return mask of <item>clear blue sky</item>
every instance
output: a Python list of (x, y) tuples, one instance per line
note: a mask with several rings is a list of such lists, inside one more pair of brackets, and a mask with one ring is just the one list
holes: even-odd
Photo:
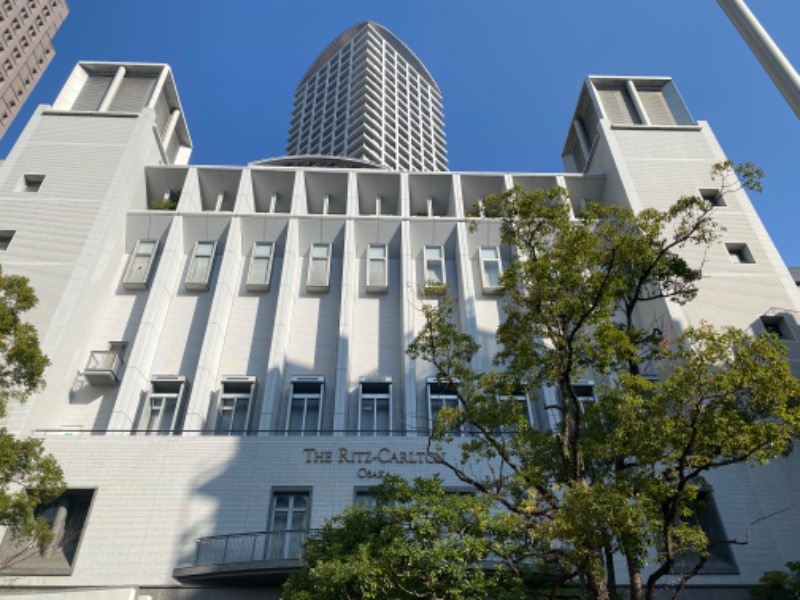
[[(203, 0), (68, 0), (72, 12), (55, 38), (56, 57), (0, 145), (0, 156), (5, 156), (37, 104), (51, 104), (77, 60), (165, 62), (172, 66), (195, 148), (191, 163), (243, 165), (255, 159), (284, 155), (294, 87), (318, 54), (338, 35), (353, 24), (371, 18), (393, 31), (420, 57), (442, 89), (450, 170), (561, 172), (560, 154), (582, 80), (588, 74), (672, 76), (695, 120), (708, 120), (730, 159), (755, 162), (766, 171), (765, 192), (751, 198), (788, 265), (800, 265), (800, 123), (714, 0), (369, 0), (243, 1), (211, 2)], [(800, 0), (747, 0), (751, 8), (796, 68), (800, 68)]]

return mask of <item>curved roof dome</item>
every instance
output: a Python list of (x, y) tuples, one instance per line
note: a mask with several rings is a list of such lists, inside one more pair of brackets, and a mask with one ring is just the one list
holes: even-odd
[(396, 35), (381, 25), (373, 21), (365, 21), (351, 27), (334, 40), (318, 57), (304, 75), (297, 87), (300, 87), (335, 54), (352, 39), (365, 28), (371, 28), (384, 38), (437, 92), (441, 93), (438, 86), (425, 66), (409, 47), (403, 43)]

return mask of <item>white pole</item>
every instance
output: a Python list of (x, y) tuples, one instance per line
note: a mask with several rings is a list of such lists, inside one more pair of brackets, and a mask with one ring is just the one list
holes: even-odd
[(777, 46), (746, 5), (744, 0), (718, 0), (719, 4), (751, 49), (796, 114), (800, 119), (800, 76)]

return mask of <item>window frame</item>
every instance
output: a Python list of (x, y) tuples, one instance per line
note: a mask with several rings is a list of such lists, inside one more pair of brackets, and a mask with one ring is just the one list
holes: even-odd
[[(499, 246), (495, 245), (493, 246), (479, 246), (478, 251), (481, 275), (482, 287), (483, 293), (487, 295), (496, 295), (501, 293), (502, 289), (499, 281), (503, 274), (502, 259), (501, 251)], [(489, 262), (497, 264), (498, 276), (498, 280), (497, 285), (491, 285), (488, 276), (486, 266)], [(496, 252), (496, 258), (485, 258), (483, 254), (485, 250), (492, 250)]]
[[(150, 389), (145, 399), (138, 432), (147, 435), (181, 435), (181, 431), (183, 406), (186, 395), (187, 383), (186, 376), (156, 376), (151, 380)], [(174, 399), (174, 407), (170, 421), (169, 428), (153, 428), (154, 402), (157, 398), (161, 400)], [(163, 418), (163, 403), (158, 409), (157, 421), (159, 425)], [(176, 390), (166, 388), (177, 388)], [(160, 390), (156, 388), (165, 388)]]
[[(393, 409), (392, 378), (387, 377), (383, 378), (360, 378), (358, 392), (358, 428), (359, 436), (367, 437), (392, 436), (392, 415)], [(379, 407), (377, 401), (386, 399), (386, 429), (378, 428), (379, 421), (378, 417)], [(367, 425), (364, 420), (365, 401), (372, 401), (372, 421), (371, 428), (366, 429)], [(365, 391), (365, 386), (371, 387), (385, 386), (385, 392), (371, 391)]]
[(728, 256), (731, 263), (740, 265), (747, 264), (755, 264), (756, 261), (747, 244), (743, 243), (725, 243), (725, 247), (727, 251)]
[[(271, 497), (267, 538), (264, 551), (266, 560), (283, 560), (295, 558), (299, 558), (302, 553), (303, 544), (310, 530), (312, 499), (311, 490), (295, 489), (273, 489)], [(276, 515), (286, 512), (287, 529), (276, 529)], [(302, 515), (302, 528), (299, 529), (292, 527), (296, 513)], [(287, 497), (289, 506), (285, 510), (277, 506), (278, 498)], [(298, 498), (304, 498), (305, 506), (303, 512), (294, 509)]]
[[(222, 380), (218, 397), (216, 423), (214, 431), (215, 435), (244, 436), (248, 435), (253, 408), (253, 401), (257, 384), (256, 378), (252, 376), (225, 376)], [(245, 411), (244, 423), (240, 430), (232, 428), (236, 422), (239, 401), (245, 401), (244, 413)], [(232, 416), (227, 427), (223, 427), (223, 417), (228, 410), (225, 405), (228, 400), (233, 400)], [(240, 387), (247, 389), (248, 391), (232, 389)], [(231, 388), (226, 392), (226, 385)]]
[[(426, 381), (426, 399), (427, 403), (429, 432), (433, 432), (436, 417), (441, 410), (445, 408), (459, 408), (458, 397), (454, 392), (433, 392), (433, 386), (443, 386), (445, 389), (450, 386), (445, 382), (439, 382), (436, 377), (428, 377)], [(463, 424), (456, 430), (447, 430), (448, 434), (459, 437), (464, 435), (464, 427)], [(441, 405), (435, 412), (433, 404), (435, 398), (441, 401)]]
[[(41, 173), (24, 173), (16, 191), (18, 192), (28, 194), (32, 194), (39, 193), (46, 177), (46, 175)], [(9, 105), (12, 109), (13, 106)]]
[[(123, 283), (123, 287), (127, 290), (138, 290), (147, 289), (151, 270), (158, 252), (159, 240), (142, 238), (137, 241), (128, 263), (125, 273)], [(149, 257), (149, 259), (146, 264), (144, 276), (140, 281), (132, 280), (131, 276), (138, 257)], [(141, 245), (144, 243), (153, 243), (152, 250), (149, 254), (141, 252)]]
[[(250, 292), (270, 292), (271, 271), (273, 267), (275, 252), (275, 242), (255, 241), (251, 250), (251, 256), (246, 283), (246, 289)], [(254, 281), (254, 275), (255, 265), (266, 261), (266, 268), (264, 281)], [(257, 248), (269, 248), (269, 256), (257, 256)]]
[[(289, 400), (287, 409), (286, 426), (286, 435), (304, 437), (308, 435), (313, 436), (318, 436), (321, 432), (325, 393), (325, 380), (324, 376), (293, 376), (291, 380)], [(308, 417), (309, 409), (308, 401), (318, 397), (319, 402), (317, 411), (316, 426), (314, 429), (309, 429), (307, 421)], [(291, 429), (295, 405), (297, 401), (302, 401), (302, 422), (299, 429)], [(294, 387), (305, 384), (318, 385), (318, 393), (302, 391), (296, 391)]]
[[(332, 256), (332, 243), (315, 242), (311, 244), (309, 251), (308, 268), (306, 286), (307, 292), (318, 293), (324, 293), (329, 291), (330, 285), (331, 262)], [(313, 264), (319, 260), (326, 260), (325, 273), (325, 283), (317, 283), (312, 281), (312, 277), (314, 273)], [(318, 257), (314, 255), (314, 248), (325, 248), (327, 253), (325, 257)]]
[[(445, 250), (443, 245), (430, 244), (423, 247), (423, 270), (424, 284), (425, 288), (443, 287), (447, 284)], [(433, 278), (429, 278), (430, 266), (434, 261), (440, 263), (441, 273), (441, 280), (439, 281)], [(440, 254), (439, 258), (430, 258), (427, 251), (438, 249)]]
[[(389, 252), (387, 244), (372, 243), (367, 245), (366, 264), (366, 291), (370, 293), (382, 293), (388, 291), (388, 258)], [(379, 282), (372, 281), (372, 267), (373, 262), (380, 262), (383, 266), (383, 281)], [(373, 248), (382, 248), (383, 252), (383, 257), (374, 257), (370, 255)]]
[[(185, 291), (208, 291), (216, 255), (217, 244), (217, 240), (197, 240), (194, 245), (191, 257), (186, 273), (184, 284)], [(202, 258), (208, 258), (208, 264), (202, 277), (198, 280), (189, 280), (194, 270), (195, 261)], [(211, 250), (209, 254), (197, 254), (203, 244), (211, 244)]]

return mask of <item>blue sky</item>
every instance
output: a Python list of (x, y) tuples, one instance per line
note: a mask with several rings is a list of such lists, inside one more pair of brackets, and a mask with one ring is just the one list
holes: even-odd
[[(340, 33), (357, 22), (372, 18), (393, 31), (422, 59), (442, 89), (450, 170), (548, 172), (562, 171), (560, 153), (583, 78), (588, 74), (672, 76), (694, 118), (708, 121), (730, 159), (755, 162), (767, 172), (764, 194), (750, 196), (787, 265), (800, 265), (800, 245), (797, 232), (800, 221), (800, 123), (714, 0), (376, 0), (307, 0), (302, 2), (173, 0), (68, 0), (72, 12), (55, 38), (56, 57), (0, 145), (0, 157), (7, 154), (37, 104), (51, 104), (77, 60), (165, 62), (172, 66), (195, 148), (191, 163), (242, 165), (261, 158), (284, 155), (294, 87), (315, 58)], [(750, 7), (796, 68), (800, 68), (800, 2), (796, 0), (747, 0)]]

